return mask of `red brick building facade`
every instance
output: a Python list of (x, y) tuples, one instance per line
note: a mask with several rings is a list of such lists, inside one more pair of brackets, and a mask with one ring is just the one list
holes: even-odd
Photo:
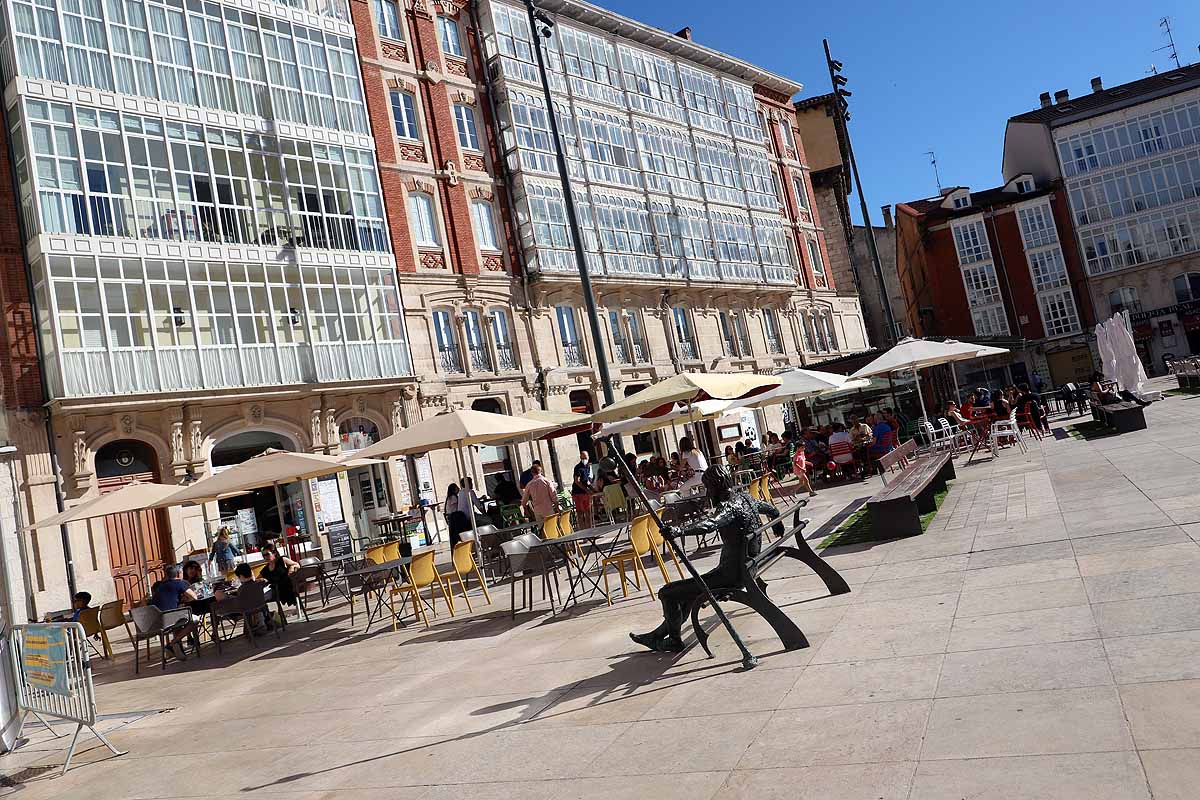
[[(1087, 332), (1096, 321), (1084, 282), (1085, 278), (1072, 230), (1066, 198), (1060, 181), (1038, 185), (1028, 176), (1019, 176), (1004, 186), (972, 193), (966, 186), (946, 189), (941, 196), (896, 205), (897, 269), (904, 300), (901, 318), (913, 335), (994, 340), (1013, 350), (1012, 360), (962, 367), (959, 372), (996, 370), (1015, 381), (1038, 372), (1046, 383), (1055, 385), (1082, 378), (1080, 351), (1086, 351)], [(979, 382), (1000, 381), (1002, 375), (988, 373)]]

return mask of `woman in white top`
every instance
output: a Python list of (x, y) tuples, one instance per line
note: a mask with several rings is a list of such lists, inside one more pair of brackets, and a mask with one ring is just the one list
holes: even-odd
[(690, 493), (702, 484), (702, 475), (708, 467), (707, 460), (702, 452), (696, 448), (690, 437), (682, 437), (679, 442), (683, 465), (685, 469), (685, 473), (689, 473), (679, 488), (680, 493), (684, 495)]

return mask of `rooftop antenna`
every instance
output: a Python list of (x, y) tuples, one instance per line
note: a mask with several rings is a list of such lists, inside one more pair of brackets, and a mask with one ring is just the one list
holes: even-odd
[(1168, 40), (1168, 45), (1163, 46), (1154, 50), (1156, 52), (1165, 50), (1168, 51), (1168, 58), (1173, 59), (1177, 70), (1181, 65), (1173, 38), (1171, 27), (1171, 21), (1169, 17), (1164, 16), (1159, 19), (1159, 27), (1164, 29), (1164, 34)]
[(937, 166), (937, 161), (935, 152), (932, 149), (925, 154), (929, 157), (931, 165), (935, 174), (935, 180), (939, 194), (941, 193), (942, 189), (942, 184), (941, 184)]
[(1158, 73), (1157, 67), (1152, 63), (1145, 73), (1147, 75), (1157, 75)]

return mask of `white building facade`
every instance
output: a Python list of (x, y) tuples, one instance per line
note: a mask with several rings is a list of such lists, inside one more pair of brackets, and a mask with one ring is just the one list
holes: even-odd
[[(176, 0), (73, 1), (13, 0), (5, 4), (5, 37), (0, 42), (6, 124), (16, 182), (24, 254), (33, 291), (47, 404), (17, 416), (23, 452), (24, 510), (30, 520), (55, 512), (57, 490), (67, 504), (135, 477), (170, 482), (203, 476), (217, 460), (227, 464), (265, 446), (336, 453), (345, 434), (369, 417), (383, 427), (402, 419), (403, 386), (411, 383), (412, 368), (349, 12), (345, 2), (208, 2)], [(197, 509), (73, 526), (65, 540), (57, 529), (32, 533), (29, 551), (37, 555), (31, 590), (41, 604), (65, 606), (65, 548), (72, 553), (77, 584), (102, 601), (114, 593), (133, 601), (138, 587), (121, 581), (120, 570), (154, 569), (206, 544)], [(310, 494), (302, 492), (293, 518), (315, 538), (320, 525)]]
[(1129, 311), (1140, 355), (1151, 373), (1160, 373), (1171, 358), (1200, 353), (1200, 71), (1194, 65), (1106, 90), (1093, 78), (1093, 93), (1074, 99), (1059, 91), (1053, 104), (1045, 94), (1042, 108), (1011, 119), (1006, 140), (1005, 171), (1053, 172), (1063, 177), (1080, 250), (1098, 317), (1106, 318), (1119, 311)]

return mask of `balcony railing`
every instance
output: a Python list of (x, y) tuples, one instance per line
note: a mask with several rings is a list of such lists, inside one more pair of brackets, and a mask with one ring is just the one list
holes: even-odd
[(563, 344), (564, 361), (566, 366), (571, 367), (581, 367), (586, 365), (581, 346), (577, 343)]
[(501, 344), (497, 346), (498, 368), (500, 371), (513, 370), (517, 369), (515, 354), (511, 344)]
[(767, 344), (769, 352), (773, 354), (781, 354), (783, 350), (781, 342), (777, 337), (767, 337)]
[(679, 343), (680, 358), (687, 360), (695, 360), (697, 357), (697, 352), (694, 342), (690, 340), (681, 340)]
[(444, 348), (439, 351), (440, 361), (440, 366), (443, 372), (450, 373), (462, 373), (463, 370), (458, 351), (452, 348)]
[(633, 354), (635, 363), (644, 363), (648, 361), (646, 354), (645, 348), (641, 342), (633, 342)]
[(739, 354), (733, 340), (729, 338), (724, 338), (723, 342), (726, 355), (731, 357), (735, 357)]
[(484, 347), (471, 347), (469, 351), (470, 362), (472, 370), (478, 372), (488, 372), (492, 371), (492, 365), (490, 355)]
[(624, 364), (633, 364), (629, 352), (624, 342), (619, 341), (614, 343), (613, 351), (616, 362)]
[(738, 352), (741, 357), (748, 357), (752, 355), (752, 351), (749, 340), (744, 338), (739, 338), (738, 343)]

